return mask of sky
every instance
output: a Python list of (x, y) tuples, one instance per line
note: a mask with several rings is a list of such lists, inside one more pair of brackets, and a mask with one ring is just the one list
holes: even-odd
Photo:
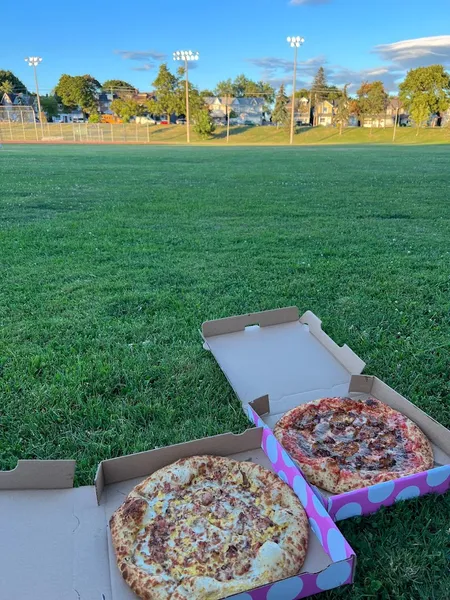
[(23, 57), (39, 55), (44, 59), (38, 68), (40, 93), (49, 93), (55, 86), (61, 74), (80, 75), (88, 73), (102, 82), (108, 79), (122, 79), (143, 91), (150, 90), (160, 62), (167, 60), (173, 69), (172, 51), (188, 49), (200, 52), (200, 60), (191, 66), (190, 80), (201, 89), (213, 89), (218, 81), (243, 73), (253, 79), (269, 81), (277, 87), (283, 82), (290, 87), (292, 80), (293, 50), (286, 41), (287, 36), (302, 36), (305, 40), (298, 53), (299, 63), (297, 85), (307, 85), (320, 65), (324, 65), (329, 83), (340, 86), (351, 84), (350, 91), (355, 91), (362, 80), (382, 79), (388, 91), (394, 92), (409, 68), (439, 63), (450, 69), (450, 0), (435, 0), (431, 3), (414, 0), (193, 0), (189, 3), (179, 0), (137, 0), (129, 5), (113, 0), (80, 4), (49, 0), (38, 8), (35, 0), (22, 0), (20, 14), (14, 2), (2, 2), (2, 22), (9, 25), (2, 28), (0, 51), (0, 69), (12, 70), (30, 89), (34, 89), (32, 68), (26, 64)]

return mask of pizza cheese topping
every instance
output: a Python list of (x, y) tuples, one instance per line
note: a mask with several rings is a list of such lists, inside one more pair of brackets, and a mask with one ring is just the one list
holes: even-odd
[[(140, 595), (143, 579), (154, 588), (157, 581), (164, 584), (165, 596), (160, 588), (144, 598), (207, 598), (211, 600), (298, 572), (306, 554), (308, 523), (303, 508), (294, 493), (273, 474), (259, 466), (216, 457), (192, 457), (165, 468), (165, 476), (158, 478), (155, 474), (136, 487), (111, 519), (111, 530), (120, 568), (124, 576), (136, 592)], [(198, 585), (209, 588), (205, 596), (193, 589)], [(124, 531), (134, 529), (131, 536), (123, 546)], [(185, 468), (189, 460), (192, 468)]]
[(274, 431), (275, 435), (296, 460), (312, 482), (334, 492), (345, 491), (427, 469), (433, 465), (432, 451), (428, 441), (418, 427), (403, 415), (375, 399), (359, 400), (347, 398), (326, 398), (299, 406), (285, 414), (276, 425)]

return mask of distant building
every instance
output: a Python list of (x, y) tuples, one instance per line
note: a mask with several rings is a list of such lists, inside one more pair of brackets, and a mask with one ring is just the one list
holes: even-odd
[(233, 122), (237, 124), (248, 124), (261, 125), (265, 119), (265, 102), (264, 98), (254, 97), (237, 98), (233, 97), (205, 97), (205, 103), (213, 119), (226, 120), (227, 114), (236, 113)]

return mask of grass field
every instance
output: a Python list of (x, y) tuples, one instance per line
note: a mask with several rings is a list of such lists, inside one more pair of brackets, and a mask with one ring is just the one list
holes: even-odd
[[(133, 123), (127, 124), (44, 124), (43, 129), (27, 124), (0, 122), (0, 141), (33, 142), (40, 139), (70, 143), (110, 143), (173, 144), (186, 145), (186, 127), (178, 125), (164, 126), (146, 126)], [(338, 129), (333, 127), (321, 127), (307, 128), (298, 128), (294, 140), (295, 145), (330, 144), (392, 144), (393, 128), (374, 128), (371, 133), (370, 128), (348, 128), (340, 135)], [(229, 145), (289, 145), (289, 129), (270, 126), (232, 126), (230, 130)], [(396, 135), (396, 144), (450, 144), (450, 127), (420, 129), (418, 136), (416, 128), (398, 127)], [(199, 137), (192, 128), (191, 137), (193, 143), (204, 145), (226, 145), (226, 128), (220, 126), (207, 141)]]
[[(96, 464), (104, 458), (227, 431), (242, 432), (249, 424), (214, 359), (202, 349), (198, 328), (203, 320), (290, 305), (312, 310), (322, 318), (324, 328), (339, 344), (346, 343), (367, 362), (366, 373), (377, 375), (445, 425), (450, 427), (448, 362), (450, 290), (450, 149), (444, 146), (412, 147), (242, 148), (7, 146), (0, 153), (0, 468), (13, 468), (18, 458), (77, 458), (77, 484), (91, 484)], [(351, 519), (339, 525), (359, 556), (355, 586), (323, 594), (320, 598), (429, 600), (449, 598), (448, 545), (450, 494), (401, 503), (368, 518)]]

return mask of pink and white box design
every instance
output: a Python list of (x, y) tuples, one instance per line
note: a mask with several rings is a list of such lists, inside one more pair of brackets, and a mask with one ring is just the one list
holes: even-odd
[[(255, 462), (274, 471), (292, 487), (304, 506), (310, 522), (309, 545), (304, 565), (298, 575), (231, 596), (240, 600), (295, 600), (353, 582), (356, 560), (354, 553), (300, 472), (279, 444), (268, 427), (264, 426), (236, 435), (230, 433), (104, 461), (99, 465), (94, 486), (72, 488), (75, 461), (19, 461), (16, 470), (0, 473), (0, 551), (2, 558), (2, 597), (14, 600), (29, 598), (56, 600), (136, 600), (136, 596), (122, 578), (116, 564), (108, 526), (109, 518), (135, 485), (156, 470), (181, 458), (195, 455), (208, 454)], [(17, 556), (26, 556), (27, 568), (23, 569), (23, 560), (17, 560)]]
[(320, 320), (309, 310), (300, 317), (296, 307), (280, 309), (204, 322), (202, 329), (205, 349), (210, 350), (239, 398), (250, 420), (257, 425), (263, 424), (272, 428), (285, 412), (303, 403), (323, 397), (346, 396), (361, 398), (374, 397), (404, 414), (416, 423), (431, 441), (435, 460), (435, 467), (424, 472), (341, 494), (334, 495), (324, 490), (312, 487), (331, 517), (336, 521), (355, 516), (373, 513), (383, 506), (429, 493), (445, 493), (450, 487), (450, 431), (437, 422), (376, 377), (361, 375), (365, 363), (346, 345), (339, 347), (322, 329)]

